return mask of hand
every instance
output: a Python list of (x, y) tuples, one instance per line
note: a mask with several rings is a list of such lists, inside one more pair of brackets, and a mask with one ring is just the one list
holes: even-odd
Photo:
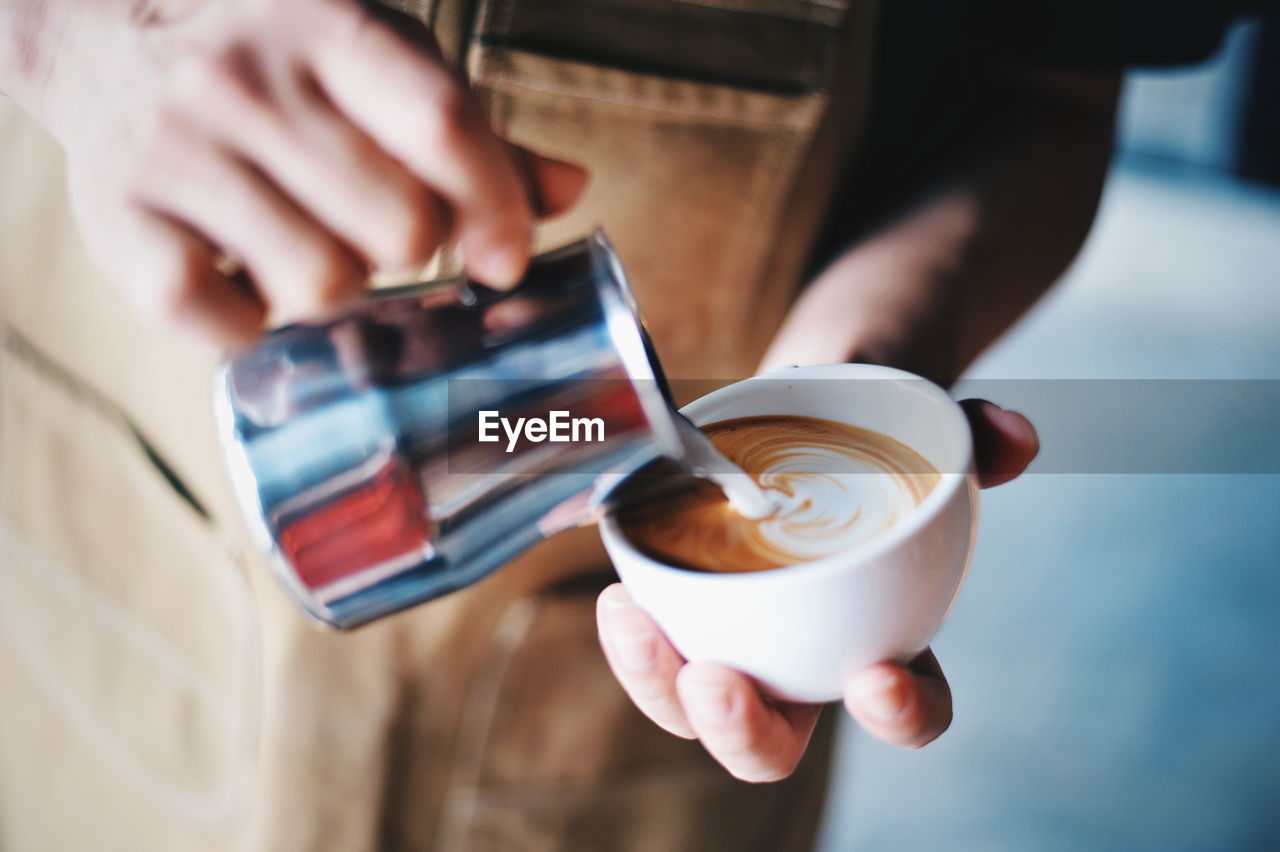
[[(782, 779), (793, 771), (806, 747), (822, 706), (779, 701), (763, 695), (749, 677), (719, 664), (685, 662), (653, 622), (634, 602), (620, 583), (603, 590), (596, 609), (602, 646), (613, 672), (639, 709), (659, 726), (680, 737), (701, 740), (705, 748), (733, 775), (745, 781), (764, 782)], [(951, 724), (951, 694), (944, 674), (930, 649), (905, 667), (883, 662), (856, 673), (845, 686), (845, 706), (868, 732), (888, 743), (908, 748), (920, 748), (938, 737)], [(979, 399), (961, 402), (970, 420), (978, 462), (980, 486), (990, 487), (1007, 482), (1022, 472), (1039, 451), (1035, 429), (1024, 416)]]
[(584, 170), (514, 147), (495, 136), (480, 105), (440, 56), (429, 32), (413, 19), (368, 9), (357, 0), (160, 0), (150, 3), (48, 0), (66, 13), (47, 80), (28, 105), (65, 146), (72, 203), (93, 257), (149, 314), (223, 344), (251, 340), (270, 312), (287, 319), (315, 315), (360, 292), (371, 270), (410, 271), (422, 266), (445, 239), (457, 237), (470, 275), (494, 287), (514, 285), (527, 263), (533, 219), (567, 209), (585, 186)]

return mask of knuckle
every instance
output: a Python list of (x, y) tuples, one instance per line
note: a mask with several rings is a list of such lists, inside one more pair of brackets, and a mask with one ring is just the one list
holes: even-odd
[(175, 105), (186, 105), (193, 106), (213, 95), (220, 94), (224, 82), (221, 67), (215, 58), (217, 52), (206, 49), (191, 51), (175, 61), (172, 77), (174, 100)]
[(182, 138), (189, 132), (190, 126), (184, 111), (172, 104), (164, 104), (157, 110), (148, 126), (144, 146), (148, 149), (148, 153), (156, 153), (171, 146), (175, 140)]
[(288, 0), (290, 6), (297, 7), (302, 14), (315, 17), (326, 27), (331, 34), (349, 37), (359, 32), (373, 22), (371, 16), (361, 8), (359, 3), (348, 0)]
[(270, 99), (270, 87), (257, 47), (240, 38), (229, 38), (221, 44), (194, 51), (179, 61), (174, 74), (174, 92), (177, 103), (189, 110), (204, 110), (211, 104), (234, 105), (242, 108), (249, 104), (265, 102)]
[(150, 195), (152, 190), (163, 190), (177, 175), (190, 178), (189, 157), (191, 146), (191, 127), (182, 112), (170, 106), (162, 106), (154, 112), (138, 131), (138, 140), (120, 165), (121, 184), (128, 194)]
[(447, 74), (433, 74), (422, 88), (424, 101), (419, 114), (419, 134), (424, 142), (456, 141), (465, 135), (474, 123), (474, 109), (469, 94), (460, 83)]
[(460, 128), (469, 124), (475, 115), (470, 94), (462, 84), (449, 75), (443, 74), (438, 77), (430, 92), (430, 104), (445, 127)]
[(332, 44), (348, 48), (359, 45), (363, 41), (378, 34), (377, 23), (373, 15), (357, 0), (271, 0), (280, 4), (285, 15), (300, 15), (314, 22), (316, 34)]

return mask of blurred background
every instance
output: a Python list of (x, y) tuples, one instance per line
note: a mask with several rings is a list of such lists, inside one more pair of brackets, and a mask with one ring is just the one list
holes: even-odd
[[(1213, 60), (1189, 69), (1135, 71), (1127, 79), (1116, 159), (1093, 233), (1075, 266), (1047, 299), (969, 372), (973, 385), (1000, 403), (1000, 379), (1244, 379), (1228, 416), (1189, 383), (1186, 404), (1141, 424), (1155, 442), (1181, 435), (1186, 464), (1153, 474), (1039, 471), (984, 495), (982, 532), (968, 584), (934, 648), (953, 681), (955, 722), (943, 739), (918, 753), (890, 749), (845, 725), (821, 850), (876, 849), (911, 850), (1280, 850), (1280, 648), (1280, 475), (1176, 472), (1215, 469), (1211, 459), (1225, 445), (1239, 458), (1276, 459), (1280, 441), (1280, 220), (1280, 20), (1236, 24)], [(1057, 438), (1108, 443), (1106, 424), (1082, 415), (1065, 435), (1062, 423), (1040, 421), (1046, 449)]]

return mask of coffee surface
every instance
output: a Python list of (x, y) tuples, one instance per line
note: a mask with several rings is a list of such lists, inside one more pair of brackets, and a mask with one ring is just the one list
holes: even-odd
[(738, 514), (715, 483), (698, 481), (679, 493), (619, 511), (618, 519), (626, 536), (640, 551), (661, 562), (689, 569), (716, 572), (740, 572), (766, 570), (815, 559), (849, 549), (887, 530), (921, 503), (939, 481), (938, 471), (910, 447), (880, 433), (823, 419), (793, 416), (735, 418), (702, 427), (719, 452), (751, 475), (777, 506), (769, 516), (751, 519)]

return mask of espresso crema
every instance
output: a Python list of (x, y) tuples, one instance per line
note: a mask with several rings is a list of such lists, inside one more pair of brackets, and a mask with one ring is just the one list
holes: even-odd
[(752, 476), (777, 507), (764, 518), (747, 518), (735, 511), (722, 491), (713, 483), (700, 481), (678, 494), (622, 510), (617, 519), (630, 542), (651, 558), (683, 568), (714, 572), (760, 571), (813, 560), (857, 546), (893, 526), (923, 501), (939, 481), (939, 472), (911, 448), (883, 434), (824, 419), (793, 416), (735, 418), (702, 427), (719, 452)]

